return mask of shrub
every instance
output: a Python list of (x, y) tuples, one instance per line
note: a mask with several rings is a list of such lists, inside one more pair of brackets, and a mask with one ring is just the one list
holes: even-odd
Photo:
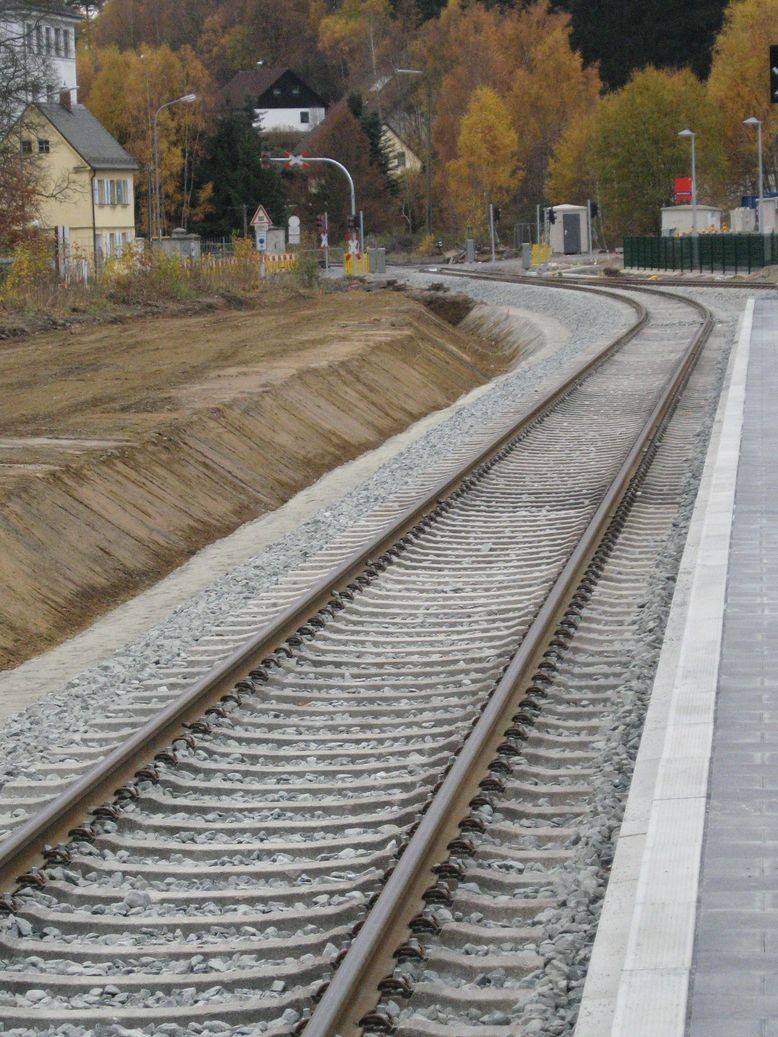
[(307, 253), (299, 253), (293, 271), (294, 277), (298, 285), (306, 289), (315, 288), (319, 283), (319, 266), (317, 256)]

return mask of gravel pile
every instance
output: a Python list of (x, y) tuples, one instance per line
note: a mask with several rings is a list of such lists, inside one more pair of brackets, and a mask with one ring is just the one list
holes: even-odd
[[(518, 370), (496, 380), (489, 389), (385, 463), (370, 479), (247, 563), (241, 565), (174, 610), (167, 619), (96, 666), (84, 672), (7, 722), (0, 741), (0, 790), (9, 779), (32, 775), (36, 762), (46, 762), (56, 748), (84, 742), (95, 715), (122, 698), (129, 689), (154, 676), (156, 668), (181, 661), (195, 644), (290, 570), (302, 564), (313, 551), (330, 542), (427, 469), (449, 457), (452, 447), (472, 439), (488, 424), (530, 402), (545, 382), (555, 379), (583, 351), (608, 340), (633, 322), (632, 311), (611, 301), (573, 292), (559, 292), (545, 288), (452, 279), (452, 290), (466, 292), (479, 301), (498, 307), (516, 307), (552, 317), (569, 328), (571, 338), (559, 351), (526, 370)], [(404, 277), (415, 288), (441, 281), (441, 275), (412, 272)]]

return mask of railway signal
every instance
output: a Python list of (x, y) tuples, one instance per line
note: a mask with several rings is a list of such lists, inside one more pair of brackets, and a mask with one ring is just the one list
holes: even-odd
[(267, 152), (262, 152), (260, 158), (260, 164), (261, 168), (266, 170), (271, 168), (271, 155)]
[[(328, 213), (316, 215), (316, 224), (317, 232), (320, 238), (320, 248), (324, 249), (326, 254), (329, 247), (328, 238)], [(327, 257), (325, 254), (325, 260), (326, 262)]]
[(770, 99), (771, 103), (778, 103), (778, 44), (770, 45)]
[(549, 224), (554, 224), (556, 221), (556, 217), (555, 212), (553, 207), (549, 207), (547, 210), (547, 218)]

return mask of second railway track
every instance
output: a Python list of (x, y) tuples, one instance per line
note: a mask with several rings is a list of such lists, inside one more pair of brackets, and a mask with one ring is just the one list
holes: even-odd
[[(61, 807), (60, 816), (30, 820), (7, 845), (0, 862), (7, 879), (26, 865), (21, 887), (5, 896), (0, 924), (0, 1017), (8, 1033), (156, 1033), (327, 1034), (357, 1032), (365, 1010), (372, 1032), (445, 1033), (452, 1006), (429, 1010), (430, 998), (446, 998), (416, 982), (415, 945), (401, 954), (411, 963), (387, 984), (382, 1008), (371, 991), (387, 970), (385, 951), (402, 944), (409, 924), (438, 940), (440, 904), (453, 915), (457, 881), (470, 866), (502, 895), (506, 885), (527, 893), (530, 913), (543, 902), (542, 852), (571, 857), (563, 824), (546, 836), (542, 819), (566, 817), (591, 782), (587, 747), (612, 680), (573, 706), (538, 664), (582, 577), (589, 592), (566, 617), (570, 630), (578, 625), (595, 585), (613, 546), (591, 559), (614, 519), (628, 549), (635, 471), (646, 480), (652, 437), (663, 425), (711, 327), (711, 318), (698, 303), (656, 293), (639, 328), (605, 360), (586, 371), (437, 502), (409, 514), (401, 539), (392, 547), (379, 538), (378, 557), (331, 596), (322, 586), (318, 612), (277, 622), (279, 647), (251, 671), (225, 667), (218, 686), (242, 678), (234, 693), (204, 718), (200, 698), (182, 710), (174, 690), (158, 738), (169, 742), (181, 718), (193, 725), (156, 759), (140, 744)], [(540, 700), (546, 700), (539, 756), (563, 753), (565, 773), (540, 797), (520, 767), (537, 764), (538, 750), (519, 743), (533, 725)], [(510, 990), (539, 967), (529, 915), (522, 949), (513, 923), (496, 970), (517, 969)], [(470, 781), (483, 777), (501, 743), (506, 774), (493, 773), (473, 808), (473, 784), (456, 785), (465, 766)], [(434, 958), (443, 973), (478, 936), (476, 923)], [(608, 640), (607, 619), (617, 606), (601, 602), (588, 637)], [(563, 625), (551, 671), (588, 665), (568, 655)], [(518, 849), (496, 845), (514, 823), (533, 834)], [(480, 838), (494, 812), (502, 813), (484, 858), (467, 833)], [(443, 885), (419, 915), (430, 868), (436, 861)], [(63, 826), (73, 834), (46, 853), (46, 866), (29, 868), (44, 841), (61, 840)], [(487, 919), (495, 909), (465, 884), (460, 893)], [(533, 674), (535, 684), (506, 744), (504, 733)], [(77, 813), (120, 783), (125, 785), (90, 818)], [(408, 992), (422, 1007), (399, 1013), (393, 996)], [(524, 1033), (509, 1013), (494, 1033)], [(506, 995), (491, 993), (492, 1011), (505, 1014)], [(630, 535), (651, 541), (651, 519)], [(463, 853), (445, 861), (451, 837)], [(455, 1026), (476, 1025), (465, 1013)]]

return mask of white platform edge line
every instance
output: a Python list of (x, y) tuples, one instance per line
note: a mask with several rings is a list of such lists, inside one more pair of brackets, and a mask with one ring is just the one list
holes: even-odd
[(746, 302), (718, 408), (687, 540), (677, 576), (675, 591), (620, 834), (580, 1007), (574, 1037), (684, 1037), (692, 956), (714, 716), (729, 557), (729, 550), (755, 299)]

